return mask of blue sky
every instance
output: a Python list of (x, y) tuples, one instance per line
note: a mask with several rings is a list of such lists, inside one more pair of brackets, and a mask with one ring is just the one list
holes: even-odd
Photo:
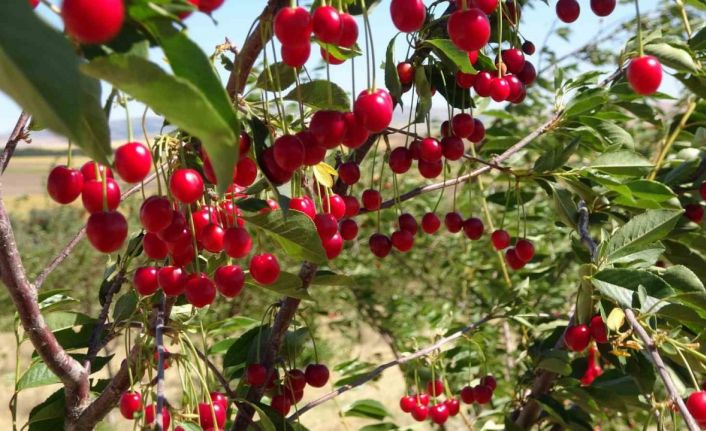
[[(222, 43), (227, 36), (237, 47), (241, 45), (252, 22), (259, 15), (267, 0), (225, 0), (225, 4), (213, 14), (217, 23), (204, 14), (195, 13), (186, 20), (190, 35), (209, 56), (216, 45)], [(560, 55), (589, 40), (601, 26), (607, 26), (630, 17), (635, 13), (633, 5), (619, 5), (611, 16), (601, 20), (592, 13), (587, 0), (579, 0), (582, 8), (580, 17), (572, 26), (571, 44), (554, 35), (546, 42)], [(524, 10), (520, 30), (525, 37), (535, 42), (539, 51), (548, 31), (557, 20), (554, 11), (554, 1), (550, 0), (550, 7), (540, 2), (533, 2), (534, 8)], [(384, 0), (371, 13), (371, 24), (375, 46), (376, 60), (379, 66), (384, 59), (386, 44), (397, 33), (389, 17), (389, 0)], [(5, 135), (14, 125), (21, 109), (11, 100), (0, 91), (0, 135)], [(351, 66), (346, 63), (342, 65), (331, 67), (331, 79), (349, 91), (351, 80)], [(365, 75), (364, 62), (361, 58), (356, 60), (356, 89), (362, 89), (365, 84)], [(60, 24), (58, 18), (43, 5), (38, 8), (39, 14), (57, 26)], [(644, 14), (657, 7), (657, 0), (642, 0), (640, 5)], [(406, 51), (402, 37), (397, 39), (397, 58), (403, 58)], [(316, 49), (312, 49), (312, 54), (309, 68), (318, 65), (320, 57)], [(383, 73), (379, 70), (377, 74), (378, 85), (383, 85)], [(158, 52), (152, 52), (153, 61), (162, 61)], [(133, 109), (132, 115), (137, 116), (141, 109)], [(358, 23), (362, 33), (362, 22)], [(533, 58), (536, 66), (537, 54)], [(591, 29), (587, 33), (581, 29)], [(611, 69), (615, 65), (608, 65)]]

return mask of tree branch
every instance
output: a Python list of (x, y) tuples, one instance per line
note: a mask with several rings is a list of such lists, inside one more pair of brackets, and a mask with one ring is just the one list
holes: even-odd
[(688, 410), (681, 397), (665, 365), (653, 340), (637, 320), (633, 310), (625, 307), (624, 312), (625, 316), (632, 328), (645, 345), (651, 361), (657, 369), (659, 375), (664, 383), (670, 398), (677, 406), (686, 423), (687, 426), (690, 431), (698, 431), (700, 428)]
[(354, 388), (362, 385), (382, 374), (386, 369), (404, 364), (421, 357), (426, 356), (445, 345), (454, 341), (466, 334), (476, 329), (481, 325), (491, 320), (502, 317), (489, 314), (483, 318), (444, 338), (431, 345), (412, 353), (380, 365), (369, 373), (348, 384), (340, 387), (298, 409), (296, 413), (287, 418), (291, 421), (299, 417), (308, 411)]
[(20, 115), (14, 128), (3, 150), (2, 154), (0, 154), (0, 175), (3, 175), (15, 150), (18, 143), (25, 138), (25, 128), (31, 116), (27, 112), (23, 111)]
[(105, 301), (102, 308), (90, 338), (84, 366), (88, 374), (90, 374), (92, 362), (104, 344), (101, 339), (114, 294), (120, 289), (125, 280), (125, 271), (121, 270), (112, 281), (106, 292)]

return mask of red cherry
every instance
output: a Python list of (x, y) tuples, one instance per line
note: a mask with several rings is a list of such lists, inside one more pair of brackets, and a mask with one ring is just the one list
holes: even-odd
[(417, 234), (418, 229), (418, 225), (416, 219), (411, 214), (407, 213), (402, 213), (398, 218), (398, 223), (401, 230), (410, 232), (413, 236)]
[(243, 132), (241, 132), (239, 139), (238, 146), (239, 144), (239, 155), (243, 155), (248, 153), (251, 147), (251, 141), (250, 137), (247, 133)]
[(293, 68), (298, 68), (303, 66), (309, 58), (311, 53), (311, 45), (307, 38), (305, 42), (294, 44), (285, 44), (281, 46), (281, 54), (283, 63)]
[(519, 21), (521, 17), (521, 12), (520, 5), (514, 2), (516, 0), (506, 0), (503, 6), (503, 16), (512, 26), (516, 25)]
[(510, 91), (507, 100), (513, 103), (518, 103), (522, 101), (526, 93), (523, 83), (514, 75), (506, 75), (505, 79), (508, 84)]
[(183, 214), (177, 211), (172, 210), (172, 216), (169, 225), (157, 233), (160, 239), (168, 243), (173, 243), (179, 241), (185, 234), (189, 234), (186, 228), (186, 220)]
[[(198, 404), (197, 408), (199, 417), (199, 424), (203, 430), (217, 428), (219, 429), (225, 425), (226, 417), (226, 412), (222, 405), (217, 403), (207, 403), (203, 402)], [(215, 417), (215, 423), (213, 422)]]
[(307, 166), (313, 166), (319, 163), (325, 159), (326, 152), (326, 148), (323, 147), (318, 143), (314, 134), (308, 130), (304, 130), (299, 132), (295, 135), (303, 145), (304, 149), (304, 159), (303, 164)]
[(354, 149), (359, 147), (369, 139), (369, 132), (358, 117), (353, 112), (348, 112), (343, 114), (346, 128), (342, 143), (349, 148)]
[(372, 189), (366, 189), (362, 195), (362, 202), (364, 207), (369, 211), (375, 211), (380, 209), (382, 201), (381, 195), (379, 191)]
[(276, 139), (273, 145), (273, 152), (276, 163), (285, 171), (293, 172), (302, 166), (304, 162), (305, 152), (304, 146), (300, 140), (294, 135), (285, 135)]
[(225, 230), (223, 241), (223, 248), (228, 256), (236, 259), (244, 257), (248, 255), (252, 247), (252, 238), (246, 229), (239, 227), (232, 227)]
[(61, 204), (67, 204), (73, 202), (82, 192), (84, 185), (84, 178), (81, 172), (63, 165), (52, 168), (47, 180), (47, 189), (48, 193), (53, 200)]
[(427, 384), (427, 391), (432, 398), (436, 398), (444, 393), (444, 387), (443, 382), (439, 379), (435, 379), (437, 380), (429, 381)]
[(225, 231), (220, 225), (213, 223), (206, 225), (200, 232), (198, 236), (199, 240), (206, 250), (212, 253), (218, 253), (223, 252)]
[(420, 144), (419, 153), (420, 160), (431, 162), (435, 162), (441, 159), (443, 153), (441, 145), (439, 141), (433, 138), (428, 137), (422, 140)]
[(289, 181), (292, 176), (292, 172), (282, 169), (276, 162), (274, 158), (274, 152), (272, 147), (268, 147), (262, 152), (260, 162), (263, 173), (274, 185), (281, 185)]
[(257, 176), (257, 166), (254, 160), (248, 157), (244, 156), (241, 157), (236, 165), (233, 181), (236, 185), (243, 187), (247, 187), (253, 184)]
[(250, 274), (254, 280), (263, 285), (268, 285), (276, 282), (280, 274), (280, 266), (278, 260), (274, 255), (268, 253), (264, 253), (253, 256), (249, 266)]
[(458, 10), (452, 13), (447, 24), (447, 29), (450, 39), (460, 50), (469, 51), (479, 50), (487, 44), (490, 38), (491, 27), (487, 15), (481, 10), (476, 8), (472, 8), (464, 11)]
[(656, 57), (649, 55), (642, 55), (644, 56), (633, 58), (630, 62), (627, 68), (626, 77), (632, 89), (637, 93), (643, 95), (649, 95), (653, 94), (659, 89), (662, 79), (662, 67), (659, 61)]
[(703, 429), (706, 424), (706, 391), (695, 391), (687, 398), (686, 406), (688, 410), (701, 427)]
[(400, 399), (400, 407), (403, 412), (408, 413), (412, 412), (412, 411), (417, 404), (416, 402), (416, 398), (414, 396), (410, 395), (409, 396), (405, 396)]
[(491, 375), (487, 375), (483, 377), (482, 377), (479, 384), (487, 386), (494, 392), (497, 387), (497, 383), (496, 379), (492, 376)]
[(429, 404), (430, 400), (430, 398), (428, 394), (422, 393), (423, 394), (418, 394), (417, 397), (418, 403), (426, 406)]
[(170, 256), (172, 265), (185, 266), (193, 262), (193, 261), (196, 256), (193, 246), (189, 245), (172, 249)]
[(41, 0), (28, 0), (29, 5), (33, 8), (35, 8), (39, 5), (40, 1)]
[(115, 210), (119, 205), (121, 198), (120, 190), (118, 184), (112, 179), (108, 178), (106, 181), (106, 194), (104, 195), (103, 183), (97, 180), (92, 180), (84, 183), (83, 190), (81, 195), (84, 208), (91, 214), (98, 212), (103, 211), (104, 207), (104, 197), (107, 196), (107, 208), (111, 211)]
[(339, 177), (342, 182), (347, 185), (351, 185), (355, 184), (359, 181), (360, 177), (360, 170), (358, 164), (352, 161), (343, 163), (339, 166), (338, 171)]
[(476, 74), (466, 73), (459, 71), (457, 71), (455, 75), (456, 82), (459, 87), (464, 89), (468, 89), (473, 88), (475, 82), (477, 77), (477, 72)]
[(417, 404), (412, 411), (412, 416), (416, 421), (420, 422), (424, 421), (428, 417), (429, 411), (428, 407), (427, 406), (422, 404)]
[(316, 214), (316, 211), (314, 203), (309, 197), (297, 197), (290, 200), (290, 210), (293, 210), (301, 212), (307, 215), (311, 219), (313, 220)]
[(417, 139), (416, 139), (410, 144), (409, 149), (409, 151), (411, 156), (413, 160), (419, 160), (419, 154), (421, 142), (421, 140)]
[(457, 212), (450, 212), (445, 215), (444, 223), (448, 231), (452, 233), (456, 233), (460, 231), (463, 227), (464, 221), (461, 215)]
[(143, 408), (142, 397), (139, 392), (126, 392), (122, 394), (120, 400), (119, 407), (121, 414), (124, 418), (132, 420), (135, 413), (141, 411)]
[(388, 237), (384, 235), (379, 233), (374, 233), (369, 239), (369, 247), (371, 251), (375, 256), (379, 258), (383, 258), (387, 256), (391, 250), (392, 246), (392, 242)]
[(417, 31), (422, 27), (426, 18), (426, 8), (422, 0), (392, 0), (390, 7), (391, 16), (393, 23), (398, 30), (402, 32), (409, 33)]
[(398, 174), (406, 173), (410, 168), (412, 164), (413, 160), (411, 156), (410, 152), (407, 148), (403, 147), (397, 147), (390, 153), (388, 162), (392, 171)]
[(590, 6), (595, 15), (602, 17), (608, 16), (612, 13), (616, 6), (616, 0), (590, 0)]
[(193, 229), (196, 234), (197, 240), (201, 241), (201, 230), (211, 223), (211, 221), (217, 219), (217, 212), (213, 207), (207, 206), (208, 207), (203, 207), (196, 211), (192, 213)]
[(89, 241), (94, 248), (104, 253), (110, 253), (120, 249), (127, 236), (128, 230), (128, 225), (124, 216), (118, 212), (113, 211), (109, 212), (97, 212), (92, 214), (88, 219), (86, 226), (86, 234)]
[(167, 244), (163, 241), (154, 233), (149, 232), (144, 235), (143, 241), (143, 250), (145, 254), (151, 259), (157, 260), (161, 260), (165, 258), (168, 254), (168, 249)]
[(491, 84), (494, 77), (488, 72), (479, 72), (476, 76), (474, 84), (474, 89), (480, 97), (489, 97), (491, 94)]
[(706, 200), (706, 182), (704, 182), (700, 185), (699, 189), (699, 193), (702, 199), (705, 200)]
[(458, 160), (462, 158), (465, 152), (465, 146), (462, 139), (455, 136), (446, 137), (441, 140), (442, 152), (443, 155), (447, 160), (454, 161)]
[(520, 73), (524, 66), (525, 60), (523, 52), (517, 48), (511, 48), (502, 51), (501, 56), (503, 62), (507, 67), (508, 72), (515, 74)]
[(159, 269), (157, 275), (158, 284), (167, 296), (180, 296), (184, 291), (185, 285), (187, 280), (187, 276), (181, 268), (173, 266), (166, 266)]
[(505, 259), (508, 265), (514, 270), (518, 270), (524, 267), (526, 263), (518, 257), (515, 248), (507, 248), (505, 255)]
[(168, 226), (172, 220), (172, 209), (169, 200), (163, 197), (157, 196), (151, 196), (145, 200), (141, 206), (139, 215), (141, 224), (147, 232), (155, 233), (160, 231)]
[(592, 317), (589, 326), (591, 336), (596, 342), (601, 343), (607, 343), (608, 339), (607, 328), (601, 316), (600, 315), (596, 315)]
[(475, 217), (471, 217), (463, 222), (463, 228), (464, 232), (469, 239), (473, 240), (477, 240), (481, 237), (484, 232), (484, 224), (480, 219)]
[(171, 192), (175, 199), (182, 203), (189, 204), (194, 203), (202, 197), (204, 190), (204, 184), (202, 179), (198, 172), (192, 169), (181, 168), (174, 171), (169, 182), (169, 187)]
[(422, 230), (428, 234), (432, 234), (436, 232), (439, 228), (441, 224), (440, 220), (436, 214), (431, 212), (425, 214), (422, 218)]
[(564, 335), (564, 342), (568, 349), (572, 351), (579, 352), (585, 350), (589, 345), (591, 337), (590, 331), (588, 326), (584, 324), (574, 325), (568, 327)]
[(475, 402), (479, 404), (487, 404), (491, 400), (492, 396), (492, 392), (493, 392), (491, 388), (483, 384), (479, 384), (473, 388)]
[(493, 78), (490, 85), (491, 97), (494, 101), (499, 102), (507, 100), (510, 94), (510, 87), (507, 81), (504, 77), (497, 77)]
[(326, 213), (320, 213), (315, 215), (314, 221), (318, 234), (321, 239), (328, 239), (337, 233), (338, 229), (338, 224), (336, 218), (332, 214)]
[(343, 29), (341, 17), (337, 9), (331, 6), (320, 6), (314, 11), (312, 19), (313, 31), (318, 39), (325, 43), (334, 44), (338, 44), (341, 38), (343, 31)]
[(83, 176), (84, 181), (95, 180), (101, 180), (102, 175), (106, 174), (108, 178), (113, 178), (113, 174), (111, 169), (105, 166), (92, 161), (88, 161), (82, 166), (80, 170)]
[(408, 231), (404, 230), (399, 231), (392, 232), (391, 239), (392, 245), (398, 250), (403, 253), (409, 251), (413, 247), (414, 243), (414, 235)]
[(449, 413), (449, 416), (457, 416), (460, 411), (460, 403), (457, 399), (453, 398), (446, 400), (445, 403)]
[(697, 204), (688, 204), (684, 206), (685, 216), (691, 221), (697, 224), (700, 224), (704, 217), (704, 209), (701, 205)]
[(485, 128), (483, 123), (479, 119), (474, 119), (474, 131), (468, 139), (472, 142), (477, 144), (481, 142), (485, 137)]
[(274, 21), (274, 32), (279, 41), (284, 45), (309, 43), (309, 39), (312, 32), (312, 21), (309, 12), (304, 7), (284, 7), (277, 12)]
[(358, 227), (356, 222), (352, 219), (346, 219), (341, 222), (339, 228), (341, 237), (345, 240), (348, 241), (352, 240), (356, 238), (358, 233)]
[(229, 404), (228, 397), (227, 399), (226, 395), (219, 392), (210, 392), (210, 398), (213, 403), (221, 406), (224, 412), (226, 412), (228, 408)]
[(322, 245), (326, 253), (328, 259), (331, 260), (335, 259), (341, 252), (343, 248), (343, 237), (338, 231), (330, 237), (322, 240)]
[(338, 58), (333, 54), (329, 52), (325, 49), (322, 46), (320, 49), (320, 53), (323, 60), (327, 63), (333, 65), (339, 65), (344, 63), (346, 59), (342, 58)]
[(566, 23), (571, 23), (575, 21), (579, 17), (580, 11), (580, 7), (579, 3), (575, 0), (559, 0), (556, 5), (556, 14), (560, 20)]
[(74, 37), (80, 42), (86, 44), (99, 44), (107, 42), (117, 36), (122, 27), (125, 15), (125, 8), (122, 0), (64, 0), (62, 4), (61, 13), (67, 33)]
[(288, 371), (287, 372), (285, 377), (284, 386), (287, 388), (293, 390), (297, 392), (305, 389), (306, 381), (305, 373), (299, 369), (293, 369)]
[(149, 149), (143, 144), (136, 142), (131, 142), (121, 146), (116, 150), (114, 163), (115, 169), (119, 176), (125, 181), (129, 183), (134, 183), (142, 181), (149, 174), (152, 164), (152, 156)]
[(414, 66), (408, 62), (402, 62), (397, 64), (396, 68), (398, 75), (400, 81), (403, 86), (411, 85), (414, 80), (415, 72)]
[(271, 402), (271, 408), (278, 412), (283, 416), (286, 416), (289, 412), (291, 408), (291, 401), (284, 395), (279, 394), (272, 397)]
[(443, 169), (443, 164), (441, 160), (438, 160), (434, 162), (428, 162), (423, 160), (419, 160), (418, 165), (418, 169), (420, 173), (424, 178), (431, 179), (438, 177), (441, 173)]
[(531, 85), (535, 82), (537, 75), (536, 71), (532, 63), (528, 61), (526, 61), (521, 71), (518, 73), (516, 75), (521, 82), (527, 86)]
[(473, 131), (474, 125), (473, 119), (471, 115), (467, 113), (461, 113), (454, 116), (452, 120), (452, 125), (455, 136), (462, 138), (467, 138), (471, 135)]
[(151, 266), (141, 267), (136, 270), (133, 276), (133, 283), (137, 291), (140, 295), (147, 296), (154, 294), (158, 288), (157, 269)]
[(535, 252), (533, 244), (528, 240), (522, 239), (517, 241), (515, 245), (515, 249), (517, 256), (521, 260), (526, 263), (530, 261), (534, 256)]
[(305, 370), (305, 376), (307, 384), (311, 386), (319, 388), (324, 386), (328, 382), (329, 378), (329, 370), (325, 365), (321, 364), (308, 364)]
[[(146, 425), (151, 426), (155, 422), (156, 416), (156, 405), (152, 404), (147, 406), (145, 410), (145, 421)], [(169, 426), (171, 422), (170, 412), (165, 405), (162, 409), (162, 421), (163, 429), (165, 430), (169, 429)]]
[(328, 199), (323, 199), (323, 211), (330, 213), (334, 216), (337, 221), (343, 218), (346, 213), (346, 204), (343, 198), (339, 195), (334, 193), (329, 196)]
[(211, 304), (215, 298), (217, 289), (215, 283), (204, 274), (194, 274), (187, 280), (185, 287), (185, 296), (188, 302), (197, 308), (201, 308)]
[(473, 388), (469, 386), (465, 386), (461, 391), (460, 394), (462, 401), (467, 404), (471, 404), (476, 401), (475, 400), (475, 396), (474, 394), (475, 392)]
[(264, 365), (260, 364), (250, 364), (246, 367), (245, 374), (245, 379), (248, 385), (253, 386), (261, 386), (265, 384), (267, 379), (267, 369)]
[(510, 245), (511, 238), (508, 232), (504, 230), (500, 229), (494, 231), (491, 235), (491, 241), (495, 250), (502, 250), (506, 248)]
[(354, 46), (357, 41), (359, 32), (358, 31), (358, 26), (353, 16), (347, 13), (341, 13), (340, 16), (342, 27), (342, 33), (340, 38), (337, 44), (345, 48), (350, 48)]
[(195, 9), (198, 9), (200, 1), (201, 0), (187, 0), (193, 7), (194, 8), (187, 11), (181, 12), (177, 14), (178, 17), (183, 20), (191, 15)]
[(354, 113), (359, 120), (368, 131), (375, 133), (379, 133), (388, 127), (392, 120), (393, 108), (391, 97), (387, 91), (380, 88), (374, 91), (365, 90), (358, 95), (354, 107)]
[(314, 134), (320, 146), (328, 149), (332, 149), (338, 146), (342, 141), (344, 137), (346, 128), (346, 123), (342, 113), (335, 111), (318, 111), (312, 116), (309, 130)]
[(535, 45), (531, 42), (531, 41), (527, 40), (522, 44), (522, 50), (525, 54), (529, 55), (533, 55), (535, 53), (536, 49)]
[(204, 13), (209, 14), (221, 7), (225, 0), (198, 0), (198, 10)]
[(433, 406), (430, 410), (430, 415), (433, 422), (440, 425), (445, 423), (448, 419), (449, 413), (448, 409), (445, 403), (440, 403)]

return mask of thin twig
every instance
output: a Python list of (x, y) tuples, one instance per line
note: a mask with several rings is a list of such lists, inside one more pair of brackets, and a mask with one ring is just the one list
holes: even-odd
[(105, 325), (114, 294), (119, 291), (122, 285), (126, 280), (124, 270), (121, 270), (110, 283), (105, 295), (105, 301), (102, 308), (89, 340), (89, 345), (84, 363), (84, 367), (90, 375), (91, 370), (91, 364), (98, 352), (104, 344), (101, 338)]
[(164, 369), (165, 351), (163, 341), (163, 337), (165, 314), (165, 308), (166, 296), (162, 293), (157, 309), (157, 314), (155, 332), (155, 342), (158, 355), (157, 384), (156, 421), (156, 429), (159, 431), (163, 431), (163, 424), (162, 411), (165, 403), (164, 384)]
[(0, 175), (4, 174), (10, 160), (13, 155), (18, 143), (22, 140), (26, 138), (25, 128), (31, 116), (27, 112), (23, 111), (20, 115), (12, 132), (3, 150), (2, 154), (0, 154)]
[(589, 212), (585, 202), (586, 201), (580, 200), (577, 206), (578, 214), (578, 220), (577, 227), (581, 240), (588, 249), (590, 253), (591, 259), (594, 262), (596, 258), (597, 246), (590, 234), (589, 229)]

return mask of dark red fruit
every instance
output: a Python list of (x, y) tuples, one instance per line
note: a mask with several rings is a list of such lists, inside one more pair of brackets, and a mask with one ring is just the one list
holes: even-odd
[(276, 162), (274, 158), (274, 152), (272, 146), (264, 150), (261, 154), (260, 162), (263, 173), (274, 185), (281, 185), (289, 181), (292, 176), (292, 172), (282, 169)]
[(311, 386), (319, 388), (324, 386), (328, 382), (329, 378), (329, 370), (325, 365), (321, 364), (308, 364), (305, 370), (305, 376), (307, 384)]
[(491, 375), (487, 375), (483, 377), (482, 377), (479, 384), (487, 386), (494, 392), (497, 387), (497, 383), (496, 379), (492, 376)]
[(452, 125), (455, 136), (462, 138), (468, 138), (472, 134), (474, 126), (473, 118), (470, 114), (466, 113), (461, 113), (454, 116), (452, 120)]
[(152, 165), (152, 156), (150, 150), (143, 144), (136, 142), (130, 142), (119, 147), (115, 153), (114, 167), (119, 176), (126, 182), (131, 183), (141, 182), (148, 174)]
[(204, 184), (202, 179), (198, 172), (192, 169), (181, 168), (174, 171), (169, 182), (169, 187), (171, 192), (175, 199), (182, 203), (189, 204), (194, 203), (202, 197), (204, 190)]
[(485, 128), (483, 123), (479, 119), (474, 119), (474, 131), (468, 139), (472, 142), (477, 144), (481, 142), (485, 137)]
[(245, 374), (245, 379), (248, 385), (253, 386), (261, 386), (265, 384), (267, 379), (267, 370), (265, 366), (261, 364), (250, 364), (246, 367)]
[(295, 171), (303, 165), (305, 156), (305, 148), (301, 141), (294, 135), (285, 135), (276, 139), (273, 145), (273, 152), (274, 158), (279, 167), (286, 171), (291, 172)]
[(243, 271), (239, 265), (226, 265), (217, 268), (214, 274), (214, 280), (219, 292), (224, 296), (230, 298), (236, 297), (241, 291), (244, 285), (245, 276)]
[(590, 0), (590, 6), (595, 15), (602, 17), (608, 16), (612, 13), (616, 6), (616, 0)]
[(526, 263), (532, 260), (534, 256), (535, 252), (533, 244), (528, 240), (522, 239), (517, 241), (515, 245), (515, 249), (517, 256), (521, 260)]
[(439, 217), (434, 213), (429, 212), (425, 214), (422, 218), (422, 223), (421, 221), (423, 231), (428, 234), (432, 234), (436, 232), (439, 228), (441, 224)]
[(195, 274), (190, 276), (185, 286), (185, 296), (188, 302), (197, 308), (201, 308), (211, 304), (216, 296), (217, 289), (215, 283), (204, 274)]
[(309, 130), (313, 133), (320, 145), (327, 149), (332, 149), (338, 146), (342, 141), (344, 137), (346, 129), (346, 123), (342, 113), (335, 111), (326, 111), (322, 110), (315, 113), (312, 117)]
[(341, 237), (345, 240), (348, 241), (352, 240), (356, 238), (358, 233), (358, 227), (356, 221), (352, 219), (346, 219), (341, 222), (339, 228)]
[(535, 53), (536, 49), (535, 44), (528, 40), (522, 43), (522, 51), (527, 55), (532, 55)]
[(62, 4), (61, 13), (67, 33), (68, 33), (82, 43), (87, 44), (99, 44), (107, 42), (117, 36), (122, 27), (125, 15), (125, 8), (122, 0), (64, 0)]
[(455, 136), (446, 137), (441, 140), (442, 152), (443, 155), (447, 160), (454, 161), (458, 160), (462, 158), (465, 152), (465, 147), (462, 139)]
[(463, 228), (464, 232), (469, 239), (473, 240), (477, 240), (481, 237), (484, 232), (484, 224), (480, 219), (475, 217), (471, 217), (463, 222)]
[(256, 255), (251, 259), (249, 267), (250, 273), (254, 280), (263, 285), (268, 285), (276, 282), (280, 274), (280, 266), (278, 260), (273, 254), (266, 253)]
[(136, 270), (133, 276), (133, 283), (137, 291), (140, 295), (147, 296), (152, 295), (158, 289), (157, 270), (155, 267), (149, 266), (141, 267)]
[(390, 7), (390, 12), (393, 23), (399, 31), (409, 33), (417, 31), (422, 27), (426, 18), (426, 7), (422, 0), (392, 0)]
[(303, 145), (304, 149), (304, 165), (309, 166), (313, 166), (324, 160), (326, 155), (326, 149), (318, 143), (315, 135), (310, 130), (304, 130), (299, 132), (295, 135)]
[(416, 219), (411, 214), (407, 213), (402, 213), (398, 218), (398, 223), (400, 230), (409, 231), (412, 235), (416, 235), (418, 229), (418, 225)]
[(403, 147), (397, 147), (390, 153), (389, 160), (389, 164), (392, 171), (398, 174), (402, 174), (408, 171), (412, 164), (413, 160), (411, 156), (410, 152), (407, 148)]
[(571, 23), (575, 21), (579, 17), (580, 11), (580, 7), (579, 3), (575, 0), (559, 0), (556, 5), (556, 14), (560, 20), (566, 23)]
[(142, 397), (139, 392), (126, 392), (122, 394), (120, 400), (119, 407), (121, 414), (124, 418), (132, 420), (135, 414), (143, 409)]
[(520, 259), (517, 255), (515, 248), (507, 248), (505, 255), (505, 259), (508, 265), (514, 270), (518, 270), (524, 267), (526, 263)]
[(314, 219), (314, 223), (317, 229), (318, 234), (321, 239), (326, 239), (330, 238), (337, 233), (338, 228), (338, 224), (336, 218), (332, 214), (326, 213), (318, 213)]
[(476, 401), (475, 400), (475, 392), (473, 388), (474, 387), (466, 386), (461, 390), (460, 394), (462, 401), (467, 404), (471, 404)]
[(702, 199), (705, 200), (706, 200), (706, 182), (702, 182), (699, 188), (699, 193)]
[(461, 215), (457, 212), (450, 212), (445, 215), (444, 223), (448, 231), (452, 233), (456, 233), (460, 231), (463, 227), (464, 221)]
[(371, 251), (375, 256), (379, 258), (383, 258), (387, 256), (391, 250), (392, 246), (392, 242), (388, 237), (380, 233), (376, 233), (370, 236), (369, 243), (369, 247)]
[(481, 10), (476, 8), (472, 8), (464, 11), (458, 10), (452, 13), (447, 24), (447, 30), (450, 38), (459, 49), (466, 51), (480, 50), (489, 42), (491, 28), (487, 15)]
[(339, 166), (338, 171), (339, 177), (342, 182), (347, 185), (351, 185), (355, 184), (359, 181), (360, 177), (360, 172), (359, 165), (352, 161), (343, 163)]
[(435, 379), (437, 380), (429, 381), (427, 384), (427, 391), (432, 398), (436, 398), (444, 393), (444, 387), (443, 382), (439, 379)]
[(601, 343), (608, 343), (608, 338), (607, 327), (600, 314), (592, 317), (589, 326), (591, 336), (596, 342)]
[(684, 206), (685, 213), (684, 213), (687, 218), (691, 221), (695, 223), (700, 224), (704, 217), (704, 209), (700, 204), (688, 204)]
[(643, 56), (632, 59), (627, 68), (626, 77), (632, 89), (637, 93), (643, 95), (652, 95), (659, 89), (662, 79), (662, 67), (659, 61), (656, 57), (649, 55), (643, 55)]
[(494, 231), (491, 235), (491, 241), (495, 250), (502, 250), (506, 248), (510, 245), (511, 238), (508, 232), (504, 230), (500, 229)]
[(369, 211), (374, 211), (380, 209), (381, 203), (382, 203), (382, 199), (379, 191), (372, 189), (366, 189), (362, 195), (362, 202), (364, 207)]
[(209, 14), (221, 7), (225, 0), (198, 0), (198, 10), (204, 13)]
[(357, 199), (353, 196), (343, 196), (343, 200), (345, 204), (345, 217), (353, 217), (359, 214), (360, 208), (360, 204)]
[(169, 200), (163, 197), (157, 196), (151, 196), (145, 200), (141, 206), (139, 215), (141, 224), (147, 232), (156, 233), (167, 227), (172, 222), (172, 209)]
[(185, 285), (187, 280), (187, 276), (183, 269), (175, 266), (166, 266), (158, 269), (157, 279), (159, 285), (167, 296), (180, 296), (184, 291)]
[(320, 6), (314, 10), (312, 18), (313, 31), (317, 38), (323, 42), (331, 44), (338, 44), (343, 32), (341, 17), (337, 9), (331, 6)]
[(455, 75), (457, 85), (461, 88), (466, 89), (474, 88), (473, 87), (476, 80), (477, 74), (473, 74), (461, 72), (462, 71), (457, 71)]
[(369, 137), (369, 132), (359, 118), (352, 112), (343, 113), (343, 117), (345, 124), (345, 133), (342, 142), (346, 147), (353, 149), (360, 147), (364, 143), (366, 142)]
[(473, 388), (475, 402), (479, 404), (487, 404), (491, 400), (493, 392), (491, 388), (483, 384), (479, 384)]
[(120, 249), (127, 236), (128, 230), (128, 225), (124, 216), (118, 212), (112, 211), (110, 212), (97, 212), (92, 214), (88, 219), (86, 226), (86, 236), (94, 248), (104, 253), (110, 253)]
[(404, 230), (393, 232), (391, 236), (391, 241), (394, 247), (401, 252), (405, 252), (410, 251), (414, 244), (414, 235), (408, 231)]
[(271, 402), (271, 407), (278, 412), (283, 416), (286, 416), (289, 412), (291, 408), (291, 402), (288, 397), (282, 394), (279, 394), (272, 397)]
[(418, 165), (418, 169), (420, 173), (424, 178), (431, 179), (438, 177), (441, 173), (443, 169), (443, 163), (440, 159), (434, 162), (430, 162), (423, 160), (419, 160)]
[(143, 239), (143, 250), (146, 256), (152, 259), (157, 260), (161, 260), (167, 257), (169, 251), (166, 243), (159, 238), (155, 233), (147, 232)]
[(574, 325), (568, 327), (564, 335), (564, 342), (568, 349), (572, 351), (579, 352), (585, 350), (589, 345), (591, 337), (590, 331), (588, 326), (584, 324)]
[(526, 61), (521, 71), (518, 73), (516, 75), (521, 82), (527, 86), (531, 85), (535, 82), (537, 75), (536, 71), (532, 63), (528, 61)]
[(67, 204), (73, 202), (82, 192), (84, 185), (84, 177), (80, 171), (61, 165), (53, 168), (50, 173), (47, 180), (47, 191), (51, 198), (58, 203), (63, 204)]
[(511, 48), (502, 51), (501, 57), (503, 62), (507, 67), (507, 71), (514, 74), (518, 73), (523, 69), (525, 61), (524, 54), (520, 49), (516, 48)]
[(274, 32), (279, 41), (284, 45), (298, 44), (305, 43), (309, 44), (309, 38), (312, 32), (312, 20), (308, 10), (302, 7), (283, 7), (276, 15), (274, 21)]

